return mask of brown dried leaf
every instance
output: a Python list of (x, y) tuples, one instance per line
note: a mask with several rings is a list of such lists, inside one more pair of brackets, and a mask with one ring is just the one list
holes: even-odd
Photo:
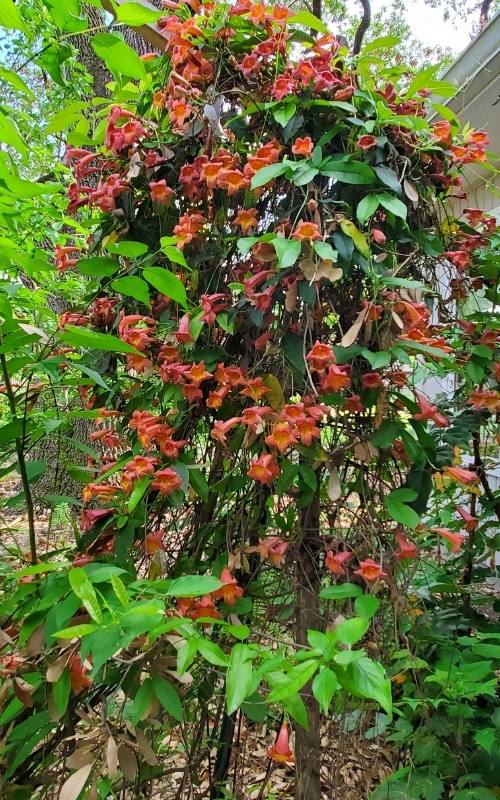
[(35, 692), (35, 687), (30, 684), (21, 678), (17, 676), (14, 679), (14, 692), (17, 698), (28, 708), (32, 708), (34, 704), (31, 695)]
[(55, 660), (48, 668), (46, 674), (46, 678), (47, 682), (51, 683), (55, 683), (61, 676), (69, 660), (70, 656), (70, 652), (65, 652)]
[(87, 746), (84, 745), (73, 752), (66, 760), (66, 767), (69, 769), (79, 769), (88, 764), (93, 763), (95, 759), (93, 751), (95, 745)]
[(137, 742), (139, 749), (145, 760), (148, 765), (153, 766), (158, 765), (158, 760), (156, 755), (153, 750), (149, 741), (144, 733), (141, 729), (137, 728), (135, 732)]
[(392, 311), (392, 317), (397, 326), (402, 330), (404, 329), (404, 323), (400, 316), (394, 311)]
[(418, 203), (419, 199), (418, 193), (415, 187), (411, 181), (405, 178), (403, 184), (404, 191), (407, 197), (414, 203)]
[(329, 499), (335, 502), (341, 497), (341, 487), (339, 475), (337, 469), (333, 468), (330, 473), (327, 489), (327, 492)]
[(287, 312), (292, 313), (295, 311), (297, 305), (298, 289), (298, 284), (296, 281), (285, 294), (285, 307)]
[(77, 800), (89, 777), (93, 764), (87, 764), (79, 769), (79, 770), (69, 777), (62, 787), (59, 796), (59, 800)]
[(106, 757), (108, 774), (110, 778), (115, 777), (118, 773), (118, 747), (113, 737), (110, 735), (107, 742), (106, 749)]
[(354, 451), (357, 458), (362, 462), (369, 462), (378, 455), (378, 449), (369, 442), (367, 441), (357, 443), (354, 447)]
[(305, 278), (311, 282), (325, 278), (333, 282), (338, 280), (342, 277), (343, 273), (342, 269), (337, 267), (333, 267), (333, 262), (328, 259), (322, 260), (313, 258), (312, 254), (302, 260), (299, 265)]
[(351, 345), (355, 342), (362, 327), (366, 317), (368, 313), (368, 308), (363, 308), (359, 313), (355, 320), (353, 324), (344, 335), (340, 343), (342, 347), (347, 347)]
[(44, 625), (42, 624), (37, 627), (32, 633), (29, 638), (26, 647), (26, 651), (29, 655), (33, 656), (37, 656), (42, 652), (45, 639), (45, 634)]
[(132, 750), (124, 744), (120, 744), (118, 748), (118, 760), (122, 773), (127, 780), (132, 781), (134, 778), (138, 770), (138, 764), (136, 756)]

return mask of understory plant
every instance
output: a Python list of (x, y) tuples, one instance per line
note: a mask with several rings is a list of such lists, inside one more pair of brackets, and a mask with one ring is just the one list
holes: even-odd
[[(495, 779), (484, 754), (498, 756), (498, 715), (488, 718), (496, 696), (500, 649), (497, 621), (474, 587), (493, 573), (499, 503), (488, 478), (499, 402), (494, 305), (498, 280), (498, 237), (495, 218), (463, 203), (461, 169), (486, 162), (487, 132), (461, 126), (441, 100), (455, 91), (430, 68), (413, 75), (406, 67), (384, 65), (384, 39), (351, 51), (312, 13), (243, 0), (236, 3), (167, 2), (165, 13), (116, 10), (118, 23), (144, 24), (156, 18), (165, 39), (165, 52), (140, 57), (112, 30), (92, 32), (91, 44), (113, 75), (110, 101), (85, 101), (69, 115), (65, 167), (49, 185), (24, 180), (18, 157), (1, 154), (2, 231), (16, 241), (2, 284), (0, 358), (6, 419), (0, 431), (7, 473), (19, 470), (19, 500), (28, 510), (29, 547), (10, 547), (3, 561), (0, 720), (4, 797), (48, 797), (56, 783), (61, 798), (135, 796), (166, 774), (165, 759), (175, 750), (184, 772), (176, 797), (194, 796), (207, 775), (210, 798), (232, 791), (229, 768), (241, 726), (268, 724), (269, 765), (260, 796), (272, 785), (273, 770), (295, 762), (295, 798), (303, 800), (321, 797), (321, 723), (363, 710), (385, 720), (386, 735), (401, 748), (401, 768), (375, 797), (491, 797)], [(80, 445), (88, 461), (69, 470), (82, 484), (81, 497), (48, 495), (47, 505), (77, 508), (74, 532), (53, 546), (38, 533), (31, 487), (48, 465), (29, 457), (34, 445), (55, 430), (64, 433), (79, 417), (94, 422), (89, 444)], [(39, 311), (34, 325), (22, 275), (25, 252), (40, 258), (41, 243), (28, 232), (50, 217), (55, 275), (74, 303), (56, 319)], [(452, 388), (437, 396), (436, 379)]]

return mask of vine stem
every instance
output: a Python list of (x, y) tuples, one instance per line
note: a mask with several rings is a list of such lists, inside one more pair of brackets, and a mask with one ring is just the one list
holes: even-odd
[[(24, 445), (26, 422), (25, 417), (23, 420), (23, 430), (22, 437), (16, 437), (15, 442), (16, 452), (20, 475), (26, 502), (31, 560), (33, 564), (37, 564), (36, 536), (35, 532), (33, 500), (26, 467), (26, 463), (24, 455)], [(0, 364), (7, 397), (12, 416), (16, 419), (16, 402), (9, 375), (5, 356), (2, 352), (0, 355)]]

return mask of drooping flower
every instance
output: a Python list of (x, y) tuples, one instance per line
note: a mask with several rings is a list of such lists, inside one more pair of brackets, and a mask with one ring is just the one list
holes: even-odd
[(292, 152), (296, 155), (301, 155), (307, 158), (311, 155), (314, 147), (314, 144), (311, 137), (307, 136), (303, 138), (298, 137), (292, 146)]
[(479, 520), (464, 508), (459, 506), (455, 509), (465, 522), (464, 528), (470, 533), (474, 532), (477, 527), (479, 523)]
[(419, 412), (413, 415), (414, 420), (422, 421), (431, 420), (437, 427), (444, 428), (448, 427), (450, 423), (447, 417), (440, 413), (438, 407), (435, 405), (430, 404), (426, 397), (416, 390), (415, 393), (420, 410)]
[(382, 566), (370, 558), (368, 558), (359, 562), (359, 568), (354, 572), (362, 577), (365, 581), (370, 582), (380, 578), (386, 577), (388, 575), (383, 571)]
[(280, 475), (280, 470), (278, 465), (275, 460), (273, 455), (269, 454), (263, 454), (251, 462), (247, 475), (251, 478), (265, 485), (274, 481)]
[(363, 388), (373, 390), (381, 388), (382, 384), (382, 376), (377, 372), (364, 373), (366, 374), (361, 375), (361, 383)]
[(151, 488), (159, 491), (163, 495), (168, 496), (176, 490), (181, 488), (182, 484), (182, 480), (178, 474), (174, 469), (167, 467), (167, 468), (160, 470), (155, 473)]
[(346, 366), (340, 367), (336, 365), (332, 365), (328, 369), (327, 373), (322, 377), (320, 386), (323, 392), (336, 392), (341, 390), (350, 386), (351, 380), (347, 372)]
[(178, 330), (174, 334), (179, 344), (186, 344), (190, 343), (194, 341), (189, 329), (190, 321), (190, 316), (186, 313), (180, 318)]
[(354, 553), (348, 550), (335, 553), (331, 550), (328, 550), (325, 559), (325, 566), (332, 574), (339, 575), (345, 575), (346, 571), (344, 565), (354, 557)]
[(306, 357), (306, 360), (309, 362), (311, 371), (323, 372), (328, 366), (334, 364), (336, 359), (332, 349), (330, 345), (316, 341)]
[(292, 237), (302, 241), (309, 241), (321, 239), (321, 234), (317, 224), (312, 222), (302, 220), (298, 225), (292, 235)]
[(462, 534), (456, 533), (446, 528), (438, 527), (434, 527), (433, 531), (443, 538), (447, 540), (450, 544), (452, 553), (457, 553), (461, 550), (465, 536)]
[(443, 469), (444, 476), (445, 475), (460, 483), (466, 485), (470, 485), (479, 482), (479, 476), (475, 472), (459, 467), (448, 466)]
[(175, 195), (175, 191), (171, 188), (167, 186), (166, 180), (163, 179), (157, 182), (153, 181), (149, 183), (150, 192), (152, 201), (164, 205), (168, 205), (172, 200)]
[(279, 764), (289, 763), (293, 763), (294, 759), (294, 755), (290, 749), (289, 742), (288, 727), (284, 722), (280, 728), (275, 742), (273, 746), (269, 748), (267, 754), (269, 759)]
[(239, 210), (234, 220), (234, 224), (240, 227), (245, 236), (252, 228), (256, 229), (258, 223), (257, 216), (257, 208), (251, 208), (249, 209), (239, 209)]
[(163, 542), (165, 531), (159, 530), (155, 533), (151, 532), (146, 535), (145, 540), (145, 551), (148, 555), (152, 555), (160, 550), (164, 550)]
[(223, 586), (211, 594), (214, 599), (223, 599), (224, 603), (229, 606), (234, 606), (237, 600), (244, 595), (243, 589), (239, 586), (236, 578), (232, 574), (229, 568), (225, 567), (222, 571), (220, 576), (220, 580)]
[(395, 536), (399, 549), (394, 552), (394, 555), (397, 559), (402, 560), (412, 559), (418, 557), (419, 550), (416, 544), (407, 539), (402, 533), (396, 531)]
[(277, 536), (271, 536), (264, 539), (260, 540), (258, 546), (249, 550), (258, 552), (260, 557), (261, 561), (269, 560), (273, 566), (280, 567), (283, 565), (285, 558), (285, 554), (289, 547), (289, 543)]
[(283, 454), (289, 447), (297, 442), (297, 439), (290, 426), (287, 422), (277, 422), (272, 429), (272, 433), (266, 437), (265, 441), (268, 446), (276, 448)]
[(387, 241), (386, 236), (383, 231), (378, 228), (373, 228), (370, 235), (373, 242), (379, 246), (383, 246)]

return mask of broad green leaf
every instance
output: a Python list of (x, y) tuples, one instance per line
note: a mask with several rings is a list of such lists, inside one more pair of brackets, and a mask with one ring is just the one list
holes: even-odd
[(127, 509), (129, 514), (135, 509), (147, 491), (152, 479), (150, 476), (144, 476), (135, 482), (134, 486), (127, 503)]
[(19, 419), (15, 419), (0, 428), (0, 444), (6, 444), (14, 440), (19, 437), (23, 435), (24, 425), (23, 420)]
[(25, 158), (28, 154), (28, 149), (16, 126), (13, 121), (4, 114), (0, 112), (0, 141), (10, 146), (11, 146)]
[(153, 683), (150, 678), (146, 678), (140, 685), (136, 693), (130, 713), (130, 720), (134, 726), (135, 726), (149, 714), (153, 697)]
[(83, 568), (77, 567), (69, 570), (68, 577), (70, 585), (75, 595), (80, 599), (92, 618), (98, 623), (102, 623), (102, 614), (93, 585)]
[(339, 624), (335, 629), (335, 638), (339, 641), (346, 644), (350, 647), (362, 638), (365, 634), (369, 626), (369, 619), (365, 617), (353, 617)]
[(301, 242), (294, 239), (288, 239), (280, 237), (276, 237), (272, 242), (278, 258), (278, 266), (281, 268), (288, 268), (294, 265), (299, 257), (301, 252)]
[(267, 184), (272, 180), (288, 171), (291, 164), (279, 162), (264, 167), (256, 172), (251, 181), (251, 188), (253, 189)]
[(401, 430), (401, 425), (390, 420), (385, 420), (372, 436), (370, 442), (377, 447), (386, 448), (390, 446)]
[(246, 698), (250, 690), (252, 682), (252, 661), (253, 651), (247, 644), (237, 643), (232, 649), (226, 676), (226, 708), (229, 715), (238, 709)]
[(163, 251), (169, 260), (174, 263), (178, 264), (188, 269), (189, 269), (189, 266), (182, 251), (177, 247), (173, 245), (162, 244), (167, 239), (164, 236), (160, 241)]
[(226, 667), (228, 664), (228, 659), (227, 657), (219, 645), (207, 639), (201, 638), (198, 641), (198, 650), (203, 657), (210, 663), (216, 666)]
[(272, 114), (277, 123), (281, 125), (284, 128), (296, 112), (297, 106), (295, 102), (292, 101), (288, 102), (284, 102), (272, 108)]
[(356, 597), (362, 594), (362, 591), (360, 587), (354, 584), (348, 583), (339, 584), (327, 587), (320, 592), (320, 598), (327, 600), (340, 600), (348, 598)]
[(329, 33), (329, 28), (325, 23), (312, 13), (306, 10), (302, 10), (288, 19), (288, 23), (300, 25), (325, 34)]
[(139, 258), (147, 253), (149, 249), (145, 243), (131, 240), (125, 240), (108, 244), (106, 249), (112, 254), (120, 255), (125, 258), (134, 259)]
[(203, 502), (207, 502), (209, 495), (209, 488), (208, 483), (204, 474), (200, 469), (189, 469), (189, 482), (193, 489)]
[(287, 333), (282, 340), (282, 347), (285, 358), (290, 365), (300, 376), (305, 376), (306, 368), (304, 353), (304, 347), (302, 338), (297, 333)]
[(87, 635), (92, 633), (98, 630), (97, 626), (90, 624), (82, 624), (59, 630), (52, 635), (56, 639), (67, 639), (80, 638)]
[(318, 661), (314, 659), (309, 660), (299, 663), (285, 674), (281, 673), (270, 673), (268, 677), (273, 687), (267, 699), (269, 703), (279, 702), (287, 698), (300, 691), (303, 687), (312, 677), (318, 668)]
[(62, 715), (66, 710), (68, 703), (71, 686), (70, 673), (69, 669), (65, 668), (57, 681), (53, 684), (52, 691), (52, 695), (55, 707), (58, 713)]
[(112, 289), (121, 294), (132, 297), (147, 306), (150, 306), (149, 288), (146, 282), (140, 278), (135, 276), (127, 276), (114, 280), (111, 284)]
[(59, 111), (51, 117), (48, 125), (44, 131), (48, 134), (61, 131), (67, 128), (82, 118), (82, 110), (88, 106), (87, 102), (79, 101), (75, 101)]
[(473, 645), (471, 649), (474, 654), (482, 656), (483, 658), (490, 659), (500, 660), (500, 645), (491, 644), (485, 643), (478, 643)]
[(376, 193), (376, 195), (379, 202), (384, 208), (395, 216), (406, 220), (407, 212), (407, 207), (401, 200), (386, 192)]
[(379, 205), (379, 201), (377, 195), (373, 193), (367, 195), (358, 203), (356, 215), (358, 220), (361, 225), (364, 225), (369, 218), (375, 213)]
[(376, 176), (372, 168), (367, 164), (363, 162), (352, 160), (335, 160), (331, 157), (322, 162), (320, 170), (321, 174), (332, 177), (341, 182), (357, 185), (364, 185), (376, 182)]
[(99, 33), (92, 38), (91, 43), (94, 50), (98, 56), (102, 59), (109, 70), (114, 74), (118, 76), (122, 75), (135, 79), (142, 79), (146, 78), (146, 71), (144, 65), (139, 56), (133, 49), (126, 44), (122, 38), (114, 34), (108, 33)]
[(374, 595), (364, 594), (355, 598), (355, 611), (358, 616), (368, 619), (372, 618), (380, 606), (380, 601)]
[(322, 241), (313, 241), (313, 249), (321, 259), (330, 260), (336, 263), (338, 254), (329, 243)]
[(149, 267), (143, 270), (144, 278), (162, 294), (177, 302), (185, 308), (187, 308), (187, 299), (185, 286), (179, 278), (172, 272), (166, 269), (159, 267)]
[(382, 665), (365, 656), (348, 665), (346, 669), (338, 674), (341, 685), (355, 696), (374, 700), (391, 716), (392, 710), (391, 685)]
[(357, 250), (366, 258), (370, 258), (370, 248), (367, 240), (365, 236), (355, 225), (352, 221), (353, 220), (345, 219), (340, 221), (340, 225), (342, 232), (350, 238), (351, 238)]
[(151, 23), (156, 23), (163, 14), (163, 11), (157, 11), (152, 8), (146, 6), (139, 2), (127, 2), (116, 6), (116, 17), (117, 21), (129, 26), (136, 27)]
[(109, 277), (115, 274), (120, 268), (120, 264), (111, 258), (102, 256), (79, 259), (77, 270), (84, 275), (91, 277)]
[(318, 702), (321, 711), (325, 716), (328, 715), (330, 704), (334, 694), (337, 691), (338, 683), (336, 672), (324, 666), (319, 673), (315, 677), (312, 686), (312, 691), (314, 696)]
[(66, 325), (58, 335), (58, 338), (65, 343), (77, 348), (82, 348), (92, 350), (102, 350), (108, 352), (129, 353), (142, 354), (132, 346), (114, 336), (96, 332), (87, 328), (70, 325)]
[(111, 584), (114, 592), (117, 598), (123, 607), (123, 608), (127, 608), (129, 605), (129, 598), (126, 587), (120, 577), (114, 574), (110, 578)]
[(35, 99), (35, 95), (21, 77), (14, 71), (3, 66), (0, 66), (0, 79), (11, 85), (15, 89), (23, 93), (32, 100)]
[(16, 578), (20, 578), (26, 576), (36, 575), (54, 571), (58, 571), (63, 569), (69, 565), (69, 562), (65, 561), (59, 562), (43, 562), (30, 566), (24, 568), (13, 573)]
[(79, 370), (90, 378), (95, 384), (100, 386), (109, 392), (110, 388), (109, 385), (104, 381), (101, 375), (94, 370), (79, 362), (71, 362), (71, 367), (74, 369)]
[(12, 0), (0, 0), (0, 26), (5, 28), (21, 30), (22, 32), (26, 31), (26, 26), (23, 20), (21, 13)]
[(497, 738), (497, 733), (495, 728), (484, 728), (479, 730), (475, 733), (474, 740), (476, 744), (477, 744), (485, 750), (491, 755), (495, 742)]
[(167, 596), (180, 597), (193, 597), (205, 595), (217, 590), (222, 586), (220, 580), (211, 575), (186, 575), (179, 578), (175, 579), (170, 583), (166, 592)]
[(308, 714), (303, 700), (299, 693), (295, 693), (282, 701), (282, 705), (292, 719), (300, 725), (304, 730), (308, 730), (309, 724)]
[(400, 195), (402, 194), (402, 188), (397, 174), (390, 168), (384, 165), (374, 167), (374, 171), (381, 182), (393, 191)]
[(379, 49), (386, 49), (394, 47), (400, 43), (401, 39), (402, 38), (398, 36), (389, 35), (385, 36), (379, 37), (364, 45), (361, 52), (364, 54), (372, 52)]
[(303, 186), (311, 182), (315, 178), (319, 171), (318, 168), (312, 166), (307, 162), (299, 162), (298, 167), (294, 171), (292, 182), (297, 186)]
[(184, 718), (184, 714), (181, 702), (177, 692), (173, 685), (166, 679), (158, 675), (153, 675), (152, 680), (154, 692), (158, 700), (165, 710), (178, 722), (182, 722)]
[(388, 513), (391, 518), (410, 528), (415, 529), (420, 523), (420, 516), (407, 504), (413, 501), (417, 498), (417, 494), (414, 490), (406, 488), (401, 488), (392, 491), (388, 496), (384, 498), (384, 503)]

